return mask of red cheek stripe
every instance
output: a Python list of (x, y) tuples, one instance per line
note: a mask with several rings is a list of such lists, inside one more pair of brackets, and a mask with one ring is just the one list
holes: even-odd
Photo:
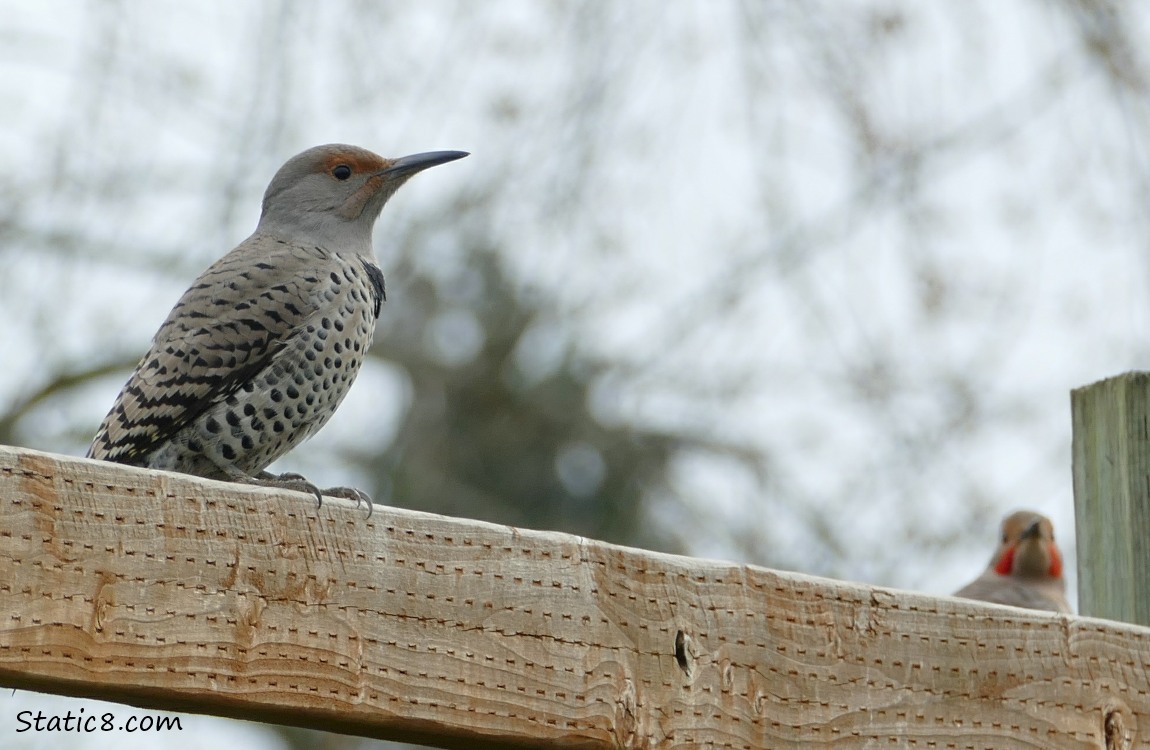
[(1011, 546), (1004, 554), (995, 567), (995, 572), (1004, 576), (1011, 575), (1016, 548)]
[(1049, 575), (1056, 578), (1062, 575), (1063, 562), (1059, 551), (1056, 545), (1051, 543), (1049, 547), (1049, 553), (1051, 561), (1049, 571)]

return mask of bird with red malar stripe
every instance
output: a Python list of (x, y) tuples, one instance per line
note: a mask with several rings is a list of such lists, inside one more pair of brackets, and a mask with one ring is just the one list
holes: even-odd
[(1010, 514), (1002, 522), (1000, 543), (987, 568), (978, 578), (955, 592), (954, 596), (1027, 608), (1069, 613), (1071, 609), (1066, 598), (1062, 556), (1055, 541), (1052, 523), (1047, 517), (1033, 511), (1021, 510)]

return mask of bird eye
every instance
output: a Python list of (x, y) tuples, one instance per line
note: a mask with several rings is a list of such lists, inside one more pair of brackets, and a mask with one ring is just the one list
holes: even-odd
[(1009, 536), (1005, 531), (1002, 535), (1002, 543), (1004, 544), (1008, 542), (1009, 540)]
[(340, 164), (332, 169), (332, 175), (337, 179), (342, 181), (348, 179), (352, 174), (352, 170), (348, 165)]

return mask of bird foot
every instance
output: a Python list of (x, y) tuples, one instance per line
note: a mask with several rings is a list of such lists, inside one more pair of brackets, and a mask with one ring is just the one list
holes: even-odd
[(320, 489), (300, 474), (288, 472), (276, 475), (263, 470), (259, 475), (252, 477), (243, 477), (238, 480), (244, 483), (259, 486), (292, 490), (314, 495), (317, 500), (317, 507), (322, 506), (322, 493)]
[(354, 500), (358, 509), (361, 504), (367, 506), (367, 517), (370, 518), (373, 512), (374, 507), (374, 503), (370, 495), (356, 488), (346, 487), (339, 486), (339, 487), (326, 488), (322, 490), (322, 494), (332, 497), (339, 497)]
[(374, 504), (370, 496), (364, 492), (355, 488), (341, 486), (323, 489), (319, 488), (300, 474), (289, 472), (276, 475), (265, 471), (253, 478), (245, 478), (241, 481), (260, 486), (267, 486), (299, 491), (314, 495), (317, 499), (317, 507), (322, 506), (322, 499), (324, 495), (331, 497), (338, 497), (355, 500), (357, 509), (361, 505), (366, 505), (368, 519), (372, 515)]

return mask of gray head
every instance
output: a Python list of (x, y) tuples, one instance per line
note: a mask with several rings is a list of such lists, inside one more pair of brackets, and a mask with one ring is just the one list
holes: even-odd
[(309, 149), (289, 159), (277, 172), (265, 192), (257, 234), (269, 234), (293, 241), (318, 245), (331, 249), (349, 249), (370, 255), (372, 228), (385, 203), (407, 179), (423, 169), (467, 156), (467, 152), (445, 151), (422, 153), (395, 159), (387, 159), (359, 147), (341, 144), (329, 144)]
[(1063, 565), (1061, 555), (1055, 540), (1052, 522), (1041, 514), (1026, 510), (1021, 510), (1008, 515), (1002, 522), (1000, 545), (991, 562), (991, 566), (999, 575), (1029, 578), (1042, 578), (1061, 579)]

